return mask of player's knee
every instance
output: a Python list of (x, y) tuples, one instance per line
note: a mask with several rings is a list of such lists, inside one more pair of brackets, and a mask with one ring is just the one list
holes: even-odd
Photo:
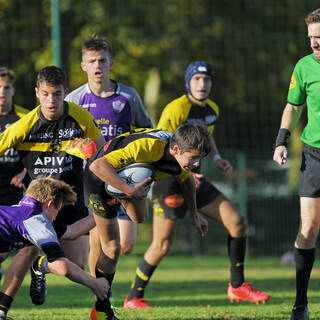
[(102, 250), (104, 255), (110, 259), (114, 261), (118, 260), (119, 257), (121, 252), (121, 247), (120, 243), (116, 242), (111, 242), (113, 243), (110, 243), (102, 245)]
[(309, 224), (304, 224), (302, 225), (300, 233), (303, 239), (305, 239), (305, 241), (313, 241), (316, 239), (318, 232), (319, 227), (317, 224), (311, 223), (307, 223)]
[(127, 242), (123, 243), (121, 243), (121, 255), (126, 255), (130, 254), (133, 250), (134, 246), (135, 245)]
[(246, 236), (246, 232), (248, 224), (246, 218), (240, 215), (239, 215), (238, 219), (235, 222), (230, 229), (229, 232), (231, 236), (237, 238)]
[(167, 255), (170, 250), (171, 246), (171, 242), (170, 240), (166, 240), (162, 242), (160, 247), (160, 251), (159, 251), (161, 256), (163, 257)]

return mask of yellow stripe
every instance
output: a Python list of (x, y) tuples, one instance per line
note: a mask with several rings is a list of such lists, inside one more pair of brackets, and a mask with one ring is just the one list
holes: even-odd
[(0, 307), (7, 309), (9, 308), (5, 306), (0, 304)]
[(137, 276), (141, 278), (142, 280), (146, 281), (150, 278), (149, 277), (142, 273), (139, 269), (138, 267), (136, 270), (136, 272)]
[[(18, 145), (17, 148), (20, 151), (38, 151), (43, 152), (52, 151), (52, 143), (48, 143), (30, 142), (23, 142)], [(74, 140), (68, 140), (66, 141), (61, 141), (61, 145), (57, 151), (65, 151), (66, 147)]]

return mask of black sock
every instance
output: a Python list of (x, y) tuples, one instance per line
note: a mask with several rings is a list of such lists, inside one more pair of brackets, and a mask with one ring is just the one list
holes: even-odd
[(308, 302), (307, 297), (307, 290), (311, 272), (315, 258), (315, 248), (309, 249), (301, 249), (295, 248), (294, 253), (295, 253), (296, 273), (296, 298), (295, 305), (303, 305), (307, 306)]
[(246, 245), (246, 237), (236, 238), (234, 238), (229, 235), (228, 240), (228, 250), (231, 266), (230, 270), (231, 272), (231, 280), (230, 280), (232, 287), (236, 288), (242, 285), (244, 281), (244, 264)]
[[(95, 306), (96, 311), (102, 311), (108, 313), (113, 313), (112, 309), (111, 308), (111, 304), (109, 298), (109, 297), (103, 300), (97, 298)], [(109, 292), (111, 291), (111, 287), (114, 277), (115, 273), (109, 274), (107, 274), (101, 271), (99, 271), (97, 267), (95, 268), (96, 278), (102, 278), (102, 277), (106, 278), (108, 282), (110, 287)]]
[(4, 311), (7, 315), (7, 313), (10, 307), (13, 300), (13, 298), (1, 292), (0, 293), (0, 310)]
[(144, 296), (144, 292), (147, 285), (153, 273), (157, 266), (152, 266), (150, 265), (142, 258), (136, 270), (136, 276), (134, 281), (131, 286), (131, 290), (129, 295), (128, 300), (131, 300), (133, 298), (141, 298)]

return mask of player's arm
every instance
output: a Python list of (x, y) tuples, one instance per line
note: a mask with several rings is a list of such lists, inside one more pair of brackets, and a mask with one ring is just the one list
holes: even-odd
[(114, 168), (110, 163), (106, 157), (102, 157), (97, 159), (91, 163), (89, 169), (100, 179), (106, 183), (109, 184), (118, 189), (131, 198), (135, 198), (137, 199), (146, 197), (148, 191), (143, 187), (152, 179), (150, 177), (132, 187), (127, 184), (121, 180), (117, 174), (116, 170)]
[(287, 143), (292, 131), (293, 131), (300, 118), (303, 108), (302, 106), (297, 106), (287, 103), (282, 114), (281, 123), (277, 138), (276, 137), (275, 148), (273, 158), (274, 161), (281, 165), (285, 164), (287, 161)]
[(188, 207), (190, 214), (190, 218), (192, 222), (196, 229), (199, 236), (204, 237), (206, 234), (208, 230), (208, 224), (206, 220), (201, 216), (197, 213), (196, 202), (196, 191), (195, 182), (192, 176), (191, 174), (191, 176), (182, 182), (180, 180), (180, 184), (183, 195)]
[(91, 289), (96, 296), (100, 299), (105, 299), (109, 290), (109, 286), (108, 281), (104, 278), (95, 278), (90, 275), (84, 271), (78, 266), (66, 258), (64, 257), (60, 257), (50, 262), (49, 261), (47, 265), (50, 272), (60, 276), (63, 276), (74, 282), (81, 284)]
[(210, 136), (211, 148), (211, 154), (212, 160), (216, 163), (217, 167), (227, 175), (229, 175), (231, 174), (233, 169), (231, 164), (228, 160), (223, 158), (220, 154), (214, 139), (213, 136)]
[[(58, 236), (60, 240), (73, 240), (84, 234), (88, 233), (91, 229), (95, 227), (95, 223), (93, 215), (90, 215), (70, 225), (68, 225), (65, 231), (61, 237)], [(57, 235), (58, 233), (56, 229)]]
[(25, 167), (24, 169), (13, 177), (12, 178), (10, 182), (10, 184), (11, 184), (19, 188), (23, 188), (24, 187), (23, 180), (24, 179), (27, 172), (27, 170)]

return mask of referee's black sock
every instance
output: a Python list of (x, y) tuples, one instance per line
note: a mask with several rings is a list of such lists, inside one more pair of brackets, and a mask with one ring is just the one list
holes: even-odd
[(294, 253), (295, 253), (296, 273), (296, 298), (295, 305), (303, 305), (307, 306), (308, 302), (307, 297), (307, 290), (311, 272), (315, 258), (315, 248), (309, 249), (301, 249), (295, 248)]
[[(102, 311), (108, 313), (108, 312), (112, 312), (111, 305), (109, 298), (109, 296), (107, 299), (101, 300), (97, 298), (95, 306), (96, 311)], [(108, 282), (110, 287), (109, 291), (110, 293), (111, 289), (112, 282), (114, 278), (115, 273), (109, 274), (107, 274), (101, 271), (99, 271), (97, 267), (95, 268), (96, 278), (100, 278), (104, 277)]]
[(244, 280), (244, 264), (246, 245), (246, 237), (236, 238), (234, 238), (229, 235), (228, 238), (228, 251), (231, 264), (231, 268), (230, 269), (231, 273), (231, 277), (230, 281), (233, 288), (237, 288), (243, 284)]
[(144, 292), (147, 285), (153, 273), (157, 266), (152, 266), (150, 265), (142, 258), (136, 270), (136, 276), (134, 281), (131, 286), (131, 290), (129, 294), (128, 300), (130, 300), (133, 298), (141, 298), (144, 296)]
[(2, 310), (6, 315), (10, 307), (13, 300), (13, 298), (7, 295), (2, 292), (0, 292), (0, 310)]

